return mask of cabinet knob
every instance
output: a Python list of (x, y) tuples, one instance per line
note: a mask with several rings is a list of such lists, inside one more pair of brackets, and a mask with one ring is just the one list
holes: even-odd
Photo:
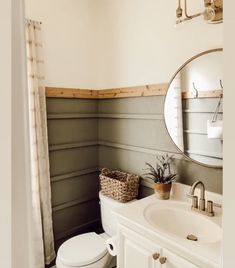
[(160, 254), (158, 253), (154, 253), (152, 256), (154, 260), (157, 260), (160, 256)]
[(166, 263), (167, 258), (165, 257), (160, 257), (159, 260), (160, 263), (162, 264)]

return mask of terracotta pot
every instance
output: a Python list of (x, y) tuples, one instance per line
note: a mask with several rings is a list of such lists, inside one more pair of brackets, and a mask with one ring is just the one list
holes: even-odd
[(163, 199), (165, 200), (170, 198), (170, 194), (172, 185), (172, 183), (166, 184), (158, 183), (154, 183), (153, 187), (155, 192), (156, 197), (159, 199)]

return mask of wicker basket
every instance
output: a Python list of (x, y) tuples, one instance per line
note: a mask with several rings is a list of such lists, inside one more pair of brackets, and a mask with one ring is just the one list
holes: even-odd
[(119, 170), (114, 171), (108, 170), (110, 169), (103, 168), (100, 175), (100, 180), (101, 190), (103, 194), (111, 198), (124, 203), (132, 200), (136, 198), (138, 194), (139, 182), (139, 177), (136, 175), (129, 173), (118, 171)]

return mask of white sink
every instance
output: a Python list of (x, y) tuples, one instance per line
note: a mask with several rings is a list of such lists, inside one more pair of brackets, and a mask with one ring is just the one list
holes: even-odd
[(196, 237), (198, 241), (189, 241), (195, 243), (214, 243), (220, 241), (222, 236), (222, 230), (221, 228), (212, 217), (205, 216), (191, 210), (189, 204), (185, 204), (180, 202), (166, 201), (162, 201), (150, 205), (145, 208), (144, 212), (144, 216), (148, 223), (159, 230), (169, 235), (178, 237), (178, 238), (186, 240), (188, 235), (192, 235)]

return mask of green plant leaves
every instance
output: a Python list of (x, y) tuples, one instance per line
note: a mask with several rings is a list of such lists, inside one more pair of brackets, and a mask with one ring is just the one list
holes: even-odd
[(172, 182), (176, 180), (176, 178), (177, 174), (171, 174), (171, 170), (170, 166), (173, 159), (173, 155), (171, 156), (170, 157), (167, 153), (166, 155), (158, 156), (156, 156), (157, 161), (156, 162), (156, 168), (153, 167), (150, 163), (146, 162), (145, 163), (147, 166), (146, 170), (150, 171), (142, 175), (146, 175), (146, 178), (152, 179), (155, 183), (162, 183), (167, 184)]

